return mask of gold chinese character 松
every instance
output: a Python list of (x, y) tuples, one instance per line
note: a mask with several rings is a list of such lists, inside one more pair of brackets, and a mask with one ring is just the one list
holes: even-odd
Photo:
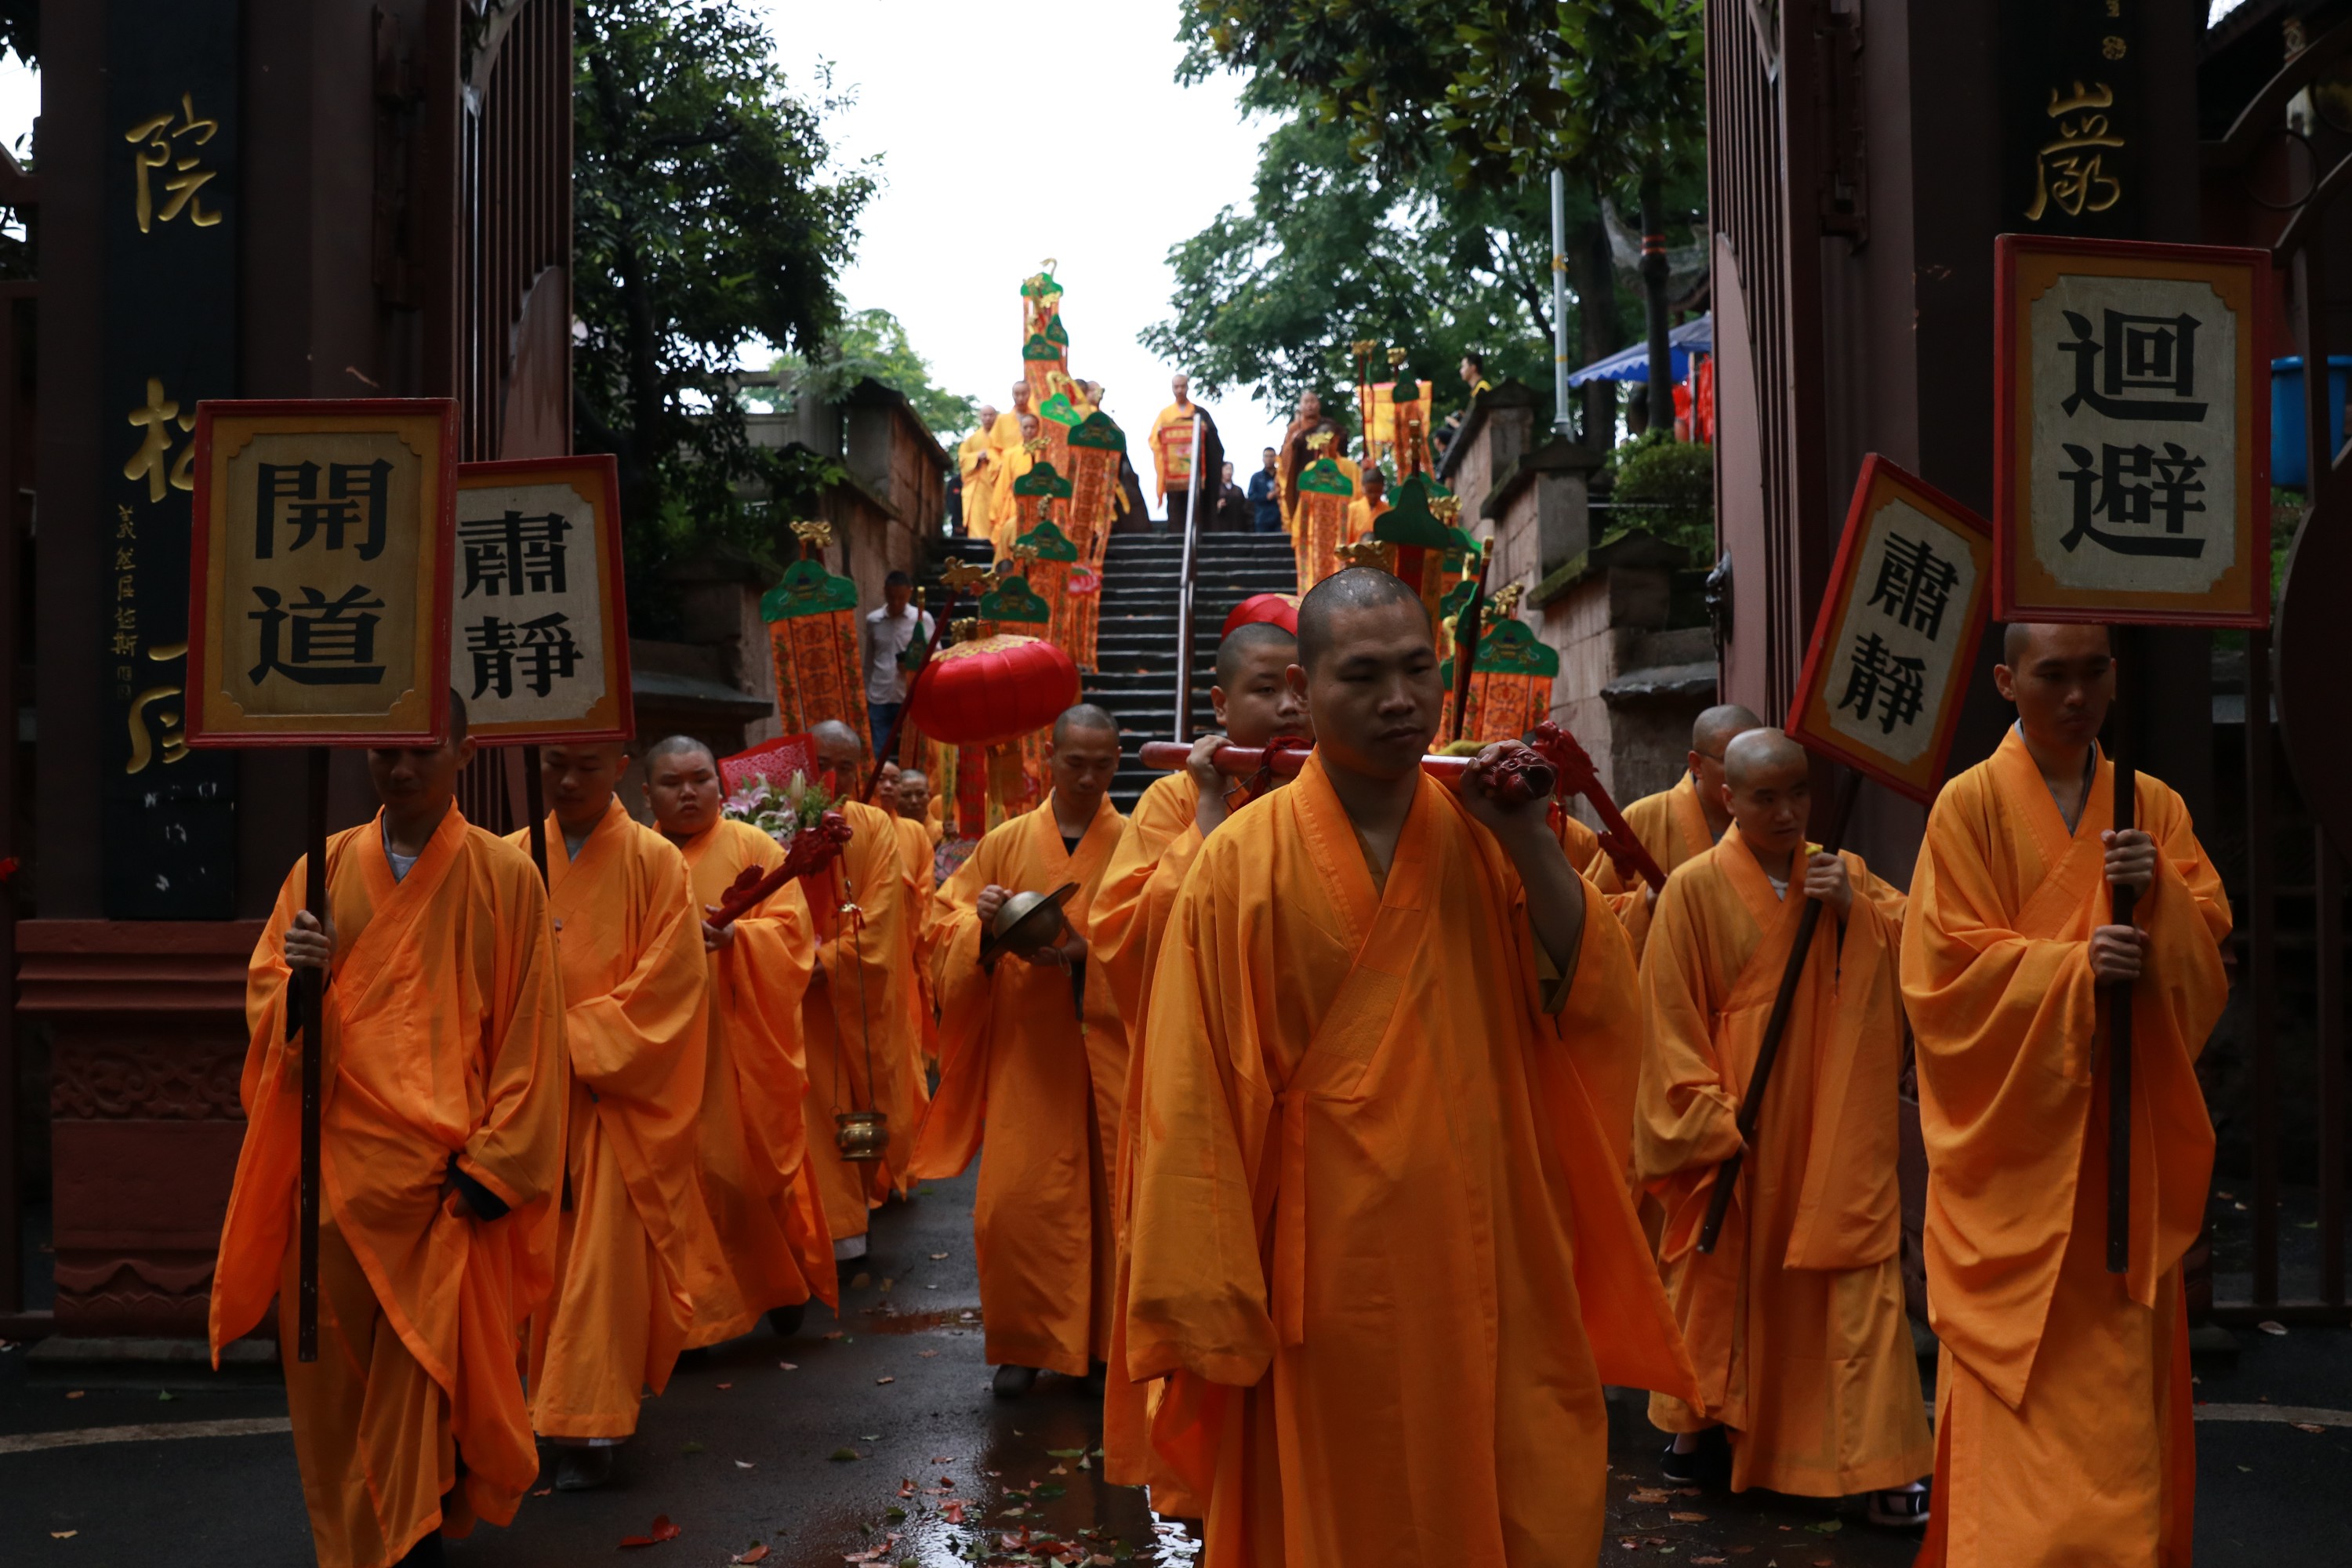
[(2102, 149), (2124, 147), (2125, 140), (2113, 132), (2106, 110), (2114, 106), (2114, 90), (2105, 83), (2095, 83), (2088, 90), (2077, 80), (2070, 97), (2052, 89), (2046, 116), (2056, 123), (2056, 138), (2037, 152), (2037, 194), (2023, 215), (2029, 221), (2039, 221), (2053, 204), (2070, 217), (2109, 210), (2121, 197), (2120, 181), (2104, 170)]
[[(206, 144), (219, 130), (218, 121), (197, 118), (191, 93), (183, 93), (180, 125), (173, 127), (173, 114), (167, 110), (127, 130), (124, 140), (134, 144), (134, 212), (141, 233), (149, 233), (156, 221), (170, 222), (186, 210), (194, 227), (211, 227), (222, 221), (219, 211), (206, 211), (196, 195), (218, 172), (201, 167), (201, 158), (188, 149)], [(169, 170), (171, 176), (163, 181), (164, 204), (157, 209), (151, 177), (154, 172)]]
[[(171, 447), (170, 427), (175, 424), (181, 431), (192, 431), (196, 418), (193, 407), (183, 415), (179, 402), (165, 397), (161, 377), (148, 376), (146, 406), (129, 411), (128, 424), (145, 432), (139, 447), (122, 467), (123, 477), (130, 480), (146, 479), (151, 503), (163, 500), (166, 487), (193, 491), (193, 442), (184, 447), (176, 460), (166, 464)], [(126, 530), (130, 521), (126, 507), (122, 521)]]

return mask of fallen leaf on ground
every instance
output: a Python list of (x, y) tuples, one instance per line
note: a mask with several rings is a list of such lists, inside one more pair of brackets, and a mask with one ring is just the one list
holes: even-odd
[(931, 1260), (945, 1260), (950, 1255), (945, 1252), (929, 1254)]
[(552, 1488), (542, 1489), (532, 1491), (530, 1495), (533, 1497), (546, 1497), (551, 1495)]
[(826, 1341), (839, 1341), (845, 1337), (845, 1331), (836, 1330), (826, 1333), (822, 1337)]
[(2308, 1433), (2318, 1434), (2325, 1433), (2327, 1428), (2322, 1425), (2312, 1423), (2297, 1422), (2292, 1424), (2295, 1429)]
[(960, 1500), (950, 1500), (942, 1504), (942, 1514), (949, 1523), (961, 1525), (964, 1523), (964, 1503)]
[(673, 1540), (682, 1534), (682, 1527), (677, 1525), (666, 1515), (656, 1515), (648, 1535), (624, 1537), (618, 1544), (624, 1548), (646, 1547)]
[(1631, 1493), (1627, 1500), (1633, 1503), (1646, 1505), (1659, 1505), (1668, 1502), (1672, 1494), (1664, 1490), (1644, 1489)]
[(2258, 1323), (2257, 1327), (2261, 1331), (2276, 1336), (2284, 1336), (2288, 1331), (2284, 1325), (2273, 1321), (2264, 1321)]
[(85, 1397), (85, 1391), (79, 1390), (74, 1390), (67, 1393), (66, 1397), (70, 1401)]
[(864, 1289), (871, 1283), (871, 1274), (861, 1271), (853, 1276), (849, 1283), (850, 1289)]
[(930, 1350), (926, 1350), (918, 1352), (919, 1357), (925, 1359), (935, 1358), (940, 1352)]
[(1703, 1513), (1685, 1510), (1670, 1512), (1669, 1518), (1675, 1522), (1692, 1523), (1706, 1521), (1708, 1516)]
[(768, 1545), (761, 1543), (751, 1547), (742, 1553), (730, 1557), (730, 1563), (739, 1564), (749, 1564), (762, 1562), (769, 1554), (770, 1549)]
[(1827, 1535), (1839, 1533), (1842, 1529), (1842, 1521), (1832, 1519), (1811, 1524), (1804, 1527), (1810, 1532)]
[(693, 1455), (707, 1452), (706, 1446), (699, 1442), (690, 1440), (683, 1446), (683, 1452), (688, 1455)]
[(845, 1447), (833, 1451), (827, 1458), (834, 1462), (846, 1462), (857, 1460), (860, 1457), (854, 1449)]
[(1690, 1559), (1693, 1564), (1706, 1568), (1710, 1565), (1723, 1564), (1727, 1561), (1723, 1556), (1697, 1555)]
[(885, 1375), (877, 1377), (875, 1381), (877, 1385), (889, 1384), (895, 1383), (895, 1376)]
[(158, 1390), (158, 1402), (173, 1402), (177, 1397), (168, 1389)]
[(755, 1468), (754, 1462), (740, 1460), (733, 1461), (736, 1468), (748, 1470)]
[(730, 1390), (734, 1386), (731, 1382), (720, 1382), (715, 1384), (716, 1388), (722, 1391)]
[(778, 1364), (780, 1369), (788, 1372), (797, 1370), (797, 1363), (787, 1362), (780, 1362)]
[(50, 1532), (51, 1538), (63, 1540), (72, 1538), (79, 1534), (78, 1530), (68, 1530), (65, 1531), (54, 1531)]

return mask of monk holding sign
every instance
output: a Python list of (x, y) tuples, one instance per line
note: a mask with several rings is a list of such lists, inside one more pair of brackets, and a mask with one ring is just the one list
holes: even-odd
[[(303, 908), (306, 866), (289, 873), (250, 963), (247, 1010), (252, 1035), (240, 1095), (248, 1123), (223, 1229), (210, 1307), (213, 1352), (255, 1328), (276, 1296), (292, 1434), (320, 1565), (337, 1568), (442, 1560), (435, 1531), (463, 1536), (478, 1517), (506, 1524), (540, 1471), (517, 1365), (518, 1332), (551, 1291), (557, 1195), (562, 1178), (563, 1004), (543, 888), (530, 858), (466, 821), (453, 801), (458, 772), (475, 751), (453, 693), (449, 741), (431, 749), (368, 751), (380, 815), (328, 840), (326, 929)], [(325, 971), (318, 1360), (298, 1361), (295, 1332), (301, 1041), (288, 1026), (297, 970)]]
[[(1000, 1398), (1025, 1394), (1041, 1369), (1081, 1378), (1107, 1358), (1112, 1289), (1109, 1170), (1127, 1065), (1125, 1027), (1108, 979), (1089, 957), (1090, 900), (1120, 837), (1123, 819), (1106, 796), (1122, 750), (1116, 721), (1102, 709), (1078, 705), (1056, 719), (1047, 755), (1052, 788), (1041, 805), (992, 829), (939, 893), (931, 922), (940, 1005), (941, 1083), (917, 1149), (916, 1175), (934, 1179), (960, 1174), (988, 1138), (973, 1215), (988, 1358)], [(1060, 924), (1041, 910), (1045, 945), (999, 949), (996, 919), (1014, 893), (1060, 896)]]
[[(1668, 789), (1637, 799), (1623, 807), (1623, 816), (1659, 867), (1670, 876), (1679, 866), (1708, 850), (1720, 839), (1732, 819), (1723, 803), (1723, 759), (1729, 742), (1738, 735), (1761, 727), (1763, 721), (1748, 709), (1736, 704), (1721, 704), (1704, 710), (1695, 721), (1685, 773)], [(1605, 854), (1597, 854), (1583, 863), (1587, 874), (1612, 896), (1644, 892), (1641, 878), (1620, 872)], [(1637, 959), (1643, 953), (1654, 894), (1617, 902), (1633, 939)]]
[(567, 1194), (558, 1230), (556, 1301), (533, 1320), (530, 1380), (533, 1429), (560, 1445), (557, 1489), (587, 1489), (609, 1479), (614, 1445), (635, 1432), (643, 1389), (661, 1393), (693, 1323), (696, 1303), (722, 1290), (727, 1270), (699, 1185), (698, 1135), (707, 1074), (709, 985), (682, 855), (657, 833), (635, 822), (613, 794), (627, 756), (620, 742), (550, 744), (541, 749), (541, 779), (551, 810), (547, 826), (549, 887), (563, 984), (572, 1087), (567, 1120)]
[(1150, 1388), (1126, 1376), (1125, 1310), (1133, 1200), (1133, 1157), (1143, 1073), (1140, 1068), (1150, 980), (1175, 900), (1202, 847), (1252, 796), (1247, 784), (1220, 775), (1211, 757), (1221, 744), (1261, 749), (1280, 736), (1311, 743), (1314, 735), (1302, 694), (1291, 689), (1286, 671), (1297, 657), (1297, 638), (1278, 624), (1254, 622), (1237, 626), (1220, 641), (1211, 694), (1217, 731), (1195, 742), (1187, 770), (1157, 779), (1139, 798), (1092, 903), (1091, 948), (1113, 990), (1131, 1046), (1113, 1166), (1117, 1249), (1114, 1311), (1104, 1423), (1105, 1477), (1116, 1485), (1150, 1484), (1156, 1512), (1197, 1518), (1200, 1501), (1183, 1497), (1172, 1473), (1151, 1460), (1147, 1426)]
[(709, 923), (726, 892), (746, 870), (781, 865), (784, 853), (772, 837), (748, 823), (722, 817), (717, 760), (703, 742), (677, 735), (655, 744), (645, 756), (646, 793), (661, 832), (684, 856), (690, 910), (698, 919), (709, 997), (698, 1144), (701, 1188), (728, 1267), (716, 1290), (697, 1296), (688, 1348), (706, 1346), (750, 1331), (765, 1312), (780, 1333), (795, 1332), (809, 1299), (836, 1300), (831, 1241), (806, 1145), (803, 1103), (808, 1084), (800, 1016), (815, 946), (801, 884), (788, 882), (729, 925)]
[[(920, 1005), (913, 970), (915, 940), (908, 926), (923, 913), (911, 904), (895, 821), (879, 808), (845, 798), (839, 807), (853, 835), (830, 873), (811, 879), (808, 890), (819, 946), (803, 1014), (811, 1088), (804, 1102), (808, 1143), (837, 1259), (866, 1257), (869, 1212), (895, 1192), (907, 1192), (915, 1131), (929, 1100), (920, 1070)], [(812, 727), (819, 764), (836, 792), (855, 793), (864, 775), (865, 744), (857, 731), (840, 721), (825, 721)], [(886, 1159), (869, 1163), (844, 1159), (837, 1138), (836, 1114), (868, 1110), (884, 1112), (889, 1142)]]
[[(1869, 1492), (1872, 1521), (1902, 1527), (1925, 1523), (1932, 1451), (1900, 1279), (1897, 1096), (1903, 1042), (1896, 962), (1905, 899), (1855, 857), (1811, 850), (1804, 835), (1811, 801), (1808, 753), (1779, 730), (1758, 728), (1736, 737), (1725, 752), (1723, 798), (1732, 822), (1721, 841), (1684, 863), (1657, 903), (1642, 968), (1646, 1037), (1633, 1140), (1637, 1173), (1666, 1208), (1659, 1261), (1705, 1394), (1703, 1405), (1654, 1394), (1652, 1421), (1676, 1436), (1664, 1462), (1668, 1479), (1830, 1498)], [(1809, 898), (1835, 918), (1817, 923), (1721, 1245), (1706, 1255), (1696, 1248), (1721, 1163), (1741, 1146), (1738, 1111)]]
[(1390, 573), (1357, 568), (1327, 578), (1301, 601), (1294, 684), (1315, 718), (1318, 746), (1297, 783), (1234, 815), (1202, 847), (1172, 912), (1150, 995), (1138, 1142), (1127, 1351), (1130, 1376), (1174, 1378), (1153, 1419), (1154, 1443), (1206, 1505), (1207, 1561), (1272, 1567), (1591, 1563), (1599, 1555), (1608, 1469), (1604, 1382), (1698, 1394), (1626, 1191), (1638, 1045), (1634, 967), (1624, 932), (1560, 850), (1541, 799), (1505, 805), (1490, 781), (1517, 743), (1492, 745), (1471, 766), (1459, 798), (1421, 771), (1444, 696), (1420, 596)]
[[(2114, 831), (2114, 766), (2095, 743), (2116, 690), (2108, 632), (2101, 626), (2011, 625), (1995, 680), (2020, 717), (1993, 756), (1947, 784), (1929, 816), (1904, 936), (1901, 979), (1917, 1047), (1921, 1114), (1930, 1171), (1924, 1240), (1932, 1319), (1942, 1342), (1937, 1382), (1936, 1512), (1921, 1563), (2189, 1563), (2194, 1492), (2194, 1445), (2180, 1258), (2201, 1229), (2215, 1139), (2193, 1068), (2227, 996), (2220, 948), (2231, 927), (2225, 894), (2178, 794), (2144, 772), (2137, 774), (2135, 830)], [(2129, 1273), (2106, 1270), (2109, 987), (2130, 998), (2133, 1088)], [(2136, 889), (2135, 923), (2109, 924), (2111, 889)]]

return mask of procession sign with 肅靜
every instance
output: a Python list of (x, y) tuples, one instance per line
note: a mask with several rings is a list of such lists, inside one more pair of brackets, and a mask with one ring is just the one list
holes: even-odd
[(610, 454), (468, 463), (458, 465), (451, 579), (450, 656), (453, 683), (467, 703), (470, 731), (486, 742), (626, 741), (633, 732), (615, 459)]
[(450, 541), (457, 450), (457, 404), (446, 399), (200, 403), (196, 411), (187, 731), (190, 746), (436, 745), (446, 734), (449, 678)]
[(1939, 787), (1986, 619), (1992, 570), (1992, 539), (1984, 520), (1884, 458), (1873, 453), (1864, 460), (1786, 726), (1790, 736), (1912, 798), (1931, 803)]
[(2261, 627), (2269, 624), (2269, 256), (2261, 250), (2005, 235), (1997, 239), (1995, 619)]

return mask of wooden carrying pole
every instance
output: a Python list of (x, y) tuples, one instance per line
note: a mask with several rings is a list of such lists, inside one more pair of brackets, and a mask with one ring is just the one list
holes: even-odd
[[(317, 1361), (320, 1175), (320, 1110), (323, 1045), (323, 994), (326, 972), (309, 967), (297, 973), (296, 995), (302, 1042), (301, 1074), (301, 1118), (299, 1184), (298, 1361), (306, 1363)], [(329, 919), (325, 848), (331, 750), (323, 745), (308, 748), (308, 817), (306, 830), (306, 908), (325, 932)]]
[(1200, 474), (1203, 428), (1202, 418), (1197, 412), (1192, 426), (1192, 442), (1180, 579), (1177, 665), (1172, 732), (1178, 743), (1190, 742), (1192, 735), (1196, 547), (1199, 526)]
[[(1805, 900), (1795, 937), (1767, 1022), (1752, 1073), (1736, 1117), (1742, 1146), (1720, 1164), (1696, 1248), (1703, 1254), (1714, 1253), (1748, 1143), (1753, 1138), (1766, 1092), (1822, 912), (1822, 901), (1804, 896), (1801, 889), (1805, 868), (1801, 855), (1790, 868), (1790, 893)], [(1827, 853), (1839, 853), (1858, 794), (1862, 774), (1842, 768), (1830, 821), (1822, 847)]]
[[(2132, 1167), (2131, 1106), (2133, 1067), (2132, 1006), (2134, 988), (2129, 981), (2107, 984), (2109, 1045), (2106, 1247), (2106, 1268), (2113, 1275), (2128, 1273)], [(2126, 684), (2136, 679), (2140, 639), (2136, 626), (2119, 626), (2111, 629), (2118, 680), (2113, 706), (2113, 831), (2119, 836), (2134, 827), (2136, 820), (2136, 710), (2130, 700), (2137, 689)], [(2134, 921), (2136, 892), (2126, 885), (2111, 884), (2112, 923), (2128, 927)]]

